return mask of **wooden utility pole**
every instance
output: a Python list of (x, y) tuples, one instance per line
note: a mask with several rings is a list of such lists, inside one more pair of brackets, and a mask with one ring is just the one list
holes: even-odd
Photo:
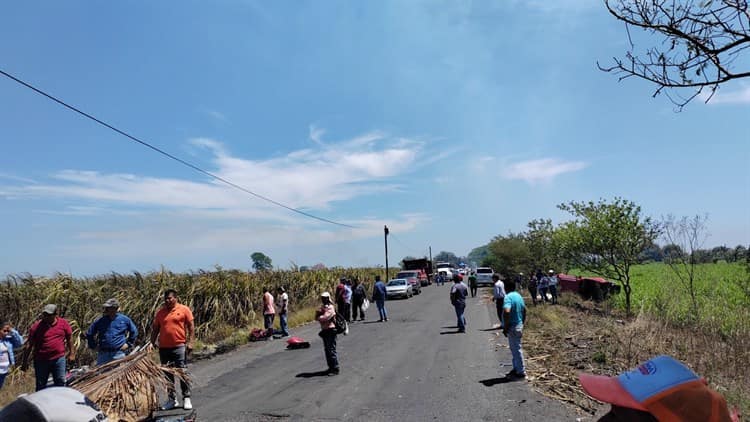
[(387, 242), (389, 231), (388, 227), (384, 225), (384, 229), (385, 249), (385, 281), (386, 283), (389, 279), (388, 260), (388, 242)]

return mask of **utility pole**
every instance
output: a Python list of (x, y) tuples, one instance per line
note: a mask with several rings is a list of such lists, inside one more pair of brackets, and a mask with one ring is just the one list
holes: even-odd
[(430, 274), (428, 274), (429, 281), (432, 282), (433, 278), (434, 268), (434, 264), (432, 258), (431, 246), (429, 246), (429, 254), (430, 270)]
[(389, 231), (388, 227), (384, 225), (384, 229), (385, 249), (385, 281), (386, 283), (389, 279), (388, 262), (388, 242), (387, 242)]

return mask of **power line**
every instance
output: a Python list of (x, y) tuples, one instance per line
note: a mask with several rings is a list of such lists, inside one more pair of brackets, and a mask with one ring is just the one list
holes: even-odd
[(18, 83), (55, 102), (115, 132), (159, 153), (192, 169), (241, 191), (288, 210), (320, 221), (340, 226), (351, 228), (356, 227), (324, 218), (296, 209), (252, 191), (203, 169), (191, 163), (177, 157), (155, 146), (109, 124), (67, 103), (0, 69), (1, 74)]

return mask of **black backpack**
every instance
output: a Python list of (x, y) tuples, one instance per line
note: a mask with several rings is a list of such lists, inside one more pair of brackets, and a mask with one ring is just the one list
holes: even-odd
[(344, 317), (338, 313), (333, 316), (333, 321), (335, 325), (335, 330), (337, 334), (344, 334), (344, 335), (348, 334), (348, 325)]

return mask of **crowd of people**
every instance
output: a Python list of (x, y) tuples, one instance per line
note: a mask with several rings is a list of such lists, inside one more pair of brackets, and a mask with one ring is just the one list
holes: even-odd
[[(26, 372), (33, 363), (35, 378), (35, 390), (40, 391), (50, 386), (66, 386), (66, 364), (76, 360), (76, 349), (73, 344), (73, 331), (69, 322), (59, 314), (57, 304), (47, 304), (42, 309), (40, 316), (31, 326), (25, 339), (9, 321), (4, 322), (0, 331), (0, 387), (1, 389), (12, 365), (16, 365), (16, 355), (14, 351), (24, 346), (20, 360), (20, 369)], [(161, 364), (169, 367), (186, 368), (188, 356), (193, 349), (194, 333), (194, 318), (190, 308), (179, 303), (176, 290), (169, 289), (164, 292), (163, 304), (156, 312), (152, 326), (150, 342), (158, 350)], [(80, 334), (88, 347), (96, 352), (96, 365), (100, 366), (122, 358), (135, 349), (139, 333), (137, 327), (129, 317), (119, 311), (118, 299), (112, 298), (102, 303), (102, 316), (93, 321), (85, 333)], [(161, 407), (166, 410), (178, 407), (192, 409), (189, 382), (181, 378), (179, 383), (183, 403), (177, 401), (174, 376), (168, 372), (164, 374), (172, 381), (173, 388), (167, 390), (168, 400)]]

